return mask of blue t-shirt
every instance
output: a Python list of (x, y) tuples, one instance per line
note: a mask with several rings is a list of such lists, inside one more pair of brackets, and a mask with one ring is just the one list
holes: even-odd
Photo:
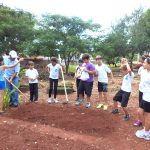
[[(12, 77), (13, 74), (17, 73), (17, 77), (20, 71), (20, 64), (17, 65), (15, 67), (11, 68), (5, 69), (5, 75), (8, 79)], [(8, 58), (6, 62), (5, 60), (6, 64), (5, 65), (11, 66), (17, 63), (19, 61), (16, 60), (12, 61)]]
[(0, 67), (0, 81), (4, 81), (4, 73), (1, 66)]

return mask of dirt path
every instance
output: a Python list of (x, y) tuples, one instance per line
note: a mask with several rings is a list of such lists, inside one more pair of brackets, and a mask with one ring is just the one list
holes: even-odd
[[(138, 139), (134, 135), (137, 128), (134, 128), (132, 125), (134, 119), (132, 116), (129, 122), (122, 122), (122, 113), (115, 116), (108, 111), (86, 109), (83, 107), (75, 107), (64, 105), (66, 106), (59, 105), (59, 106), (43, 104), (27, 104), (22, 106), (17, 109), (12, 109), (7, 113), (0, 117), (0, 131), (1, 135), (0, 142), (1, 140), (0, 149), (13, 149), (15, 150), (26, 149), (33, 150), (31, 149), (58, 150), (82, 150), (86, 149), (93, 150), (122, 150), (149, 150), (150, 142)], [(133, 116), (135, 114), (130, 114)]]

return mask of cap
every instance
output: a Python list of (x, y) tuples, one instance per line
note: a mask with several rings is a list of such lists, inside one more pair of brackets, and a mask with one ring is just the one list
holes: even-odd
[(18, 57), (16, 51), (13, 50), (9, 52), (9, 55), (13, 58), (17, 58)]

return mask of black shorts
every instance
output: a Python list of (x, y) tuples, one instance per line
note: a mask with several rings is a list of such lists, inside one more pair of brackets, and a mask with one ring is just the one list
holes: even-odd
[(99, 82), (98, 83), (98, 92), (108, 92), (108, 84), (107, 83)]
[(127, 107), (127, 106), (131, 92), (126, 92), (122, 90), (119, 90), (116, 94), (113, 99), (115, 101), (119, 101), (121, 103), (121, 107)]
[(79, 84), (78, 91), (79, 94), (83, 94), (85, 92), (86, 95), (90, 97), (92, 93), (93, 86), (93, 82), (89, 82), (83, 81), (81, 80)]
[(143, 92), (139, 91), (139, 107), (141, 108), (142, 101), (143, 97)]
[(143, 112), (150, 113), (150, 102), (149, 102), (142, 100), (141, 103), (141, 108), (145, 111)]

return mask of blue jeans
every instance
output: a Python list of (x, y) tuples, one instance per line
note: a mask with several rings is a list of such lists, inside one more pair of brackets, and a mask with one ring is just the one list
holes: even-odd
[[(6, 88), (8, 88), (8, 92), (10, 92), (15, 89), (15, 90), (10, 96), (10, 104), (17, 105), (19, 104), (18, 96), (18, 92), (7, 80), (6, 82)], [(12, 82), (17, 88), (19, 84), (19, 77), (15, 77)], [(9, 80), (11, 79), (9, 78), (8, 78)]]

